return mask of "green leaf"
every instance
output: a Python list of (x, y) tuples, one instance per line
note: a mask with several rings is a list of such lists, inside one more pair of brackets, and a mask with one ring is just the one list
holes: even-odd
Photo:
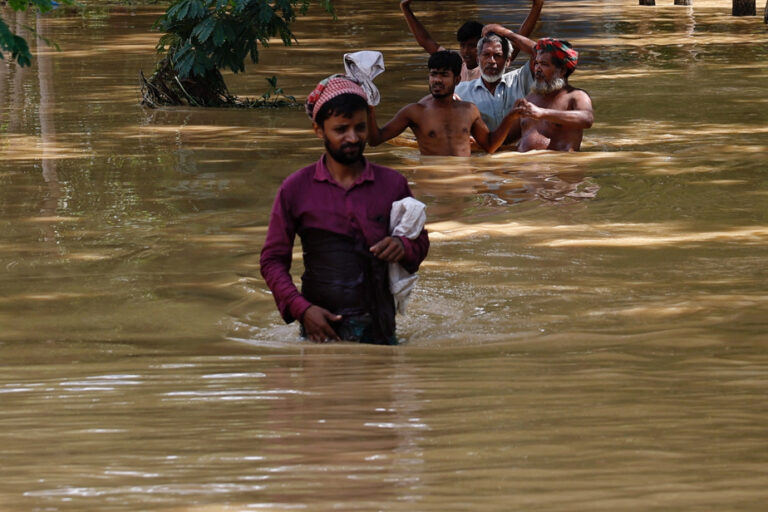
[(217, 47), (221, 46), (226, 40), (226, 35), (224, 29), (220, 23), (216, 21), (215, 27), (213, 31), (213, 44)]
[(205, 43), (211, 35), (216, 24), (216, 20), (212, 15), (206, 18), (194, 28), (192, 32), (192, 36), (196, 38), (200, 43)]

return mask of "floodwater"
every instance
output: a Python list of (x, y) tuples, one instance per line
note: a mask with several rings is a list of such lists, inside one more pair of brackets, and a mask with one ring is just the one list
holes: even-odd
[[(416, 196), (427, 203), (432, 246), (408, 315), (398, 320), (402, 346), (311, 345), (298, 339), (296, 325), (283, 325), (258, 271), (258, 257), (276, 187), (289, 173), (317, 159), (322, 149), (301, 109), (251, 111), (179, 109), (146, 110), (138, 106), (138, 71), (153, 68), (157, 7), (90, 7), (79, 13), (61, 10), (42, 18), (2, 11), (11, 27), (29, 26), (61, 45), (61, 52), (31, 44), (37, 56), (31, 69), (0, 61), (0, 511), (510, 511), (763, 511), (768, 500), (768, 157), (768, 36), (761, 18), (731, 18), (729, 2), (693, 0), (694, 6), (639, 7), (636, 0), (550, 1), (536, 34), (570, 38), (583, 57), (571, 83), (591, 93), (597, 117), (580, 154), (502, 154), (461, 159), (421, 158), (411, 149), (385, 145), (366, 151), (371, 159), (404, 172)], [(301, 46), (262, 50), (262, 63), (229, 80), (233, 93), (259, 97), (273, 73), (287, 92), (303, 99), (319, 78), (341, 70), (341, 53), (364, 48), (383, 50), (388, 71), (379, 78), (381, 121), (426, 93), (425, 55), (412, 41), (395, 2), (342, 0), (334, 23), (315, 6), (296, 27)], [(529, 1), (414, 2), (414, 9), (439, 41), (449, 46), (454, 29), (467, 17), (519, 25)]]

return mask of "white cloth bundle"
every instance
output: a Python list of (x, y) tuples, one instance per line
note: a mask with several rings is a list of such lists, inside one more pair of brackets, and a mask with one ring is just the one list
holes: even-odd
[[(426, 205), (411, 197), (409, 197), (393, 202), (390, 215), (390, 235), (413, 239), (417, 238), (423, 229), (426, 221)], [(410, 273), (398, 263), (389, 263), (389, 274), (390, 290), (394, 298), (397, 312), (404, 315), (410, 294), (418, 279), (418, 275)]]
[(385, 71), (383, 56), (380, 52), (376, 51), (363, 50), (357, 52), (344, 54), (344, 64), (346, 74), (358, 80), (368, 97), (368, 103), (373, 106), (379, 105), (380, 100), (380, 93), (373, 83), (373, 79)]

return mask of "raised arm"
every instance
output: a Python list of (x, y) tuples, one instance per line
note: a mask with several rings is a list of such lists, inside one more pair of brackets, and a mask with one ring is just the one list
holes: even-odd
[(494, 153), (503, 143), (507, 138), (511, 132), (515, 138), (519, 138), (520, 130), (519, 115), (512, 110), (506, 115), (498, 127), (492, 133), (488, 130), (487, 126), (481, 117), (477, 107), (473, 105), (474, 110), (477, 115), (471, 129), (471, 133), (477, 142), (484, 150), (490, 154)]
[[(530, 12), (519, 28), (518, 34), (529, 38), (539, 19), (542, 8), (543, 8), (544, 0), (533, 0)], [(519, 49), (515, 47), (510, 58), (510, 61), (514, 60), (519, 53)]]
[[(508, 39), (512, 42), (513, 47), (521, 50), (531, 56), (529, 62), (531, 73), (534, 73), (535, 44), (537, 44), (529, 38), (516, 33), (498, 24), (490, 24), (484, 26), (482, 33), (484, 37), (487, 33), (492, 32)], [(508, 61), (509, 63), (515, 54), (513, 53)]]
[(521, 117), (525, 117), (538, 120), (544, 120), (560, 124), (583, 129), (587, 129), (592, 126), (594, 119), (593, 110), (590, 97), (587, 93), (581, 90), (575, 90), (570, 98), (567, 110), (546, 109), (537, 106), (523, 98), (517, 101), (511, 112), (515, 113)]
[(412, 0), (402, 0), (400, 6), (408, 25), (409, 29), (414, 36), (419, 45), (423, 47), (430, 55), (438, 51), (441, 47), (431, 36), (427, 30), (415, 16), (410, 7)]
[(488, 24), (483, 27), (482, 35), (484, 36), (491, 32), (509, 39), (515, 47), (530, 55), (534, 55), (535, 51), (534, 49), (536, 43), (527, 37), (512, 31), (498, 24)]
[(403, 107), (383, 128), (379, 128), (376, 120), (374, 107), (369, 105), (368, 110), (368, 144), (373, 147), (397, 136), (410, 126), (411, 122), (411, 118), (410, 113), (414, 104)]

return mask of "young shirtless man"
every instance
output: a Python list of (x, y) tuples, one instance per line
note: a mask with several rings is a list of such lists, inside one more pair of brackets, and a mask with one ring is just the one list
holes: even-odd
[(535, 47), (534, 76), (535, 81), (531, 88), (531, 93), (524, 98), (517, 100), (512, 112), (520, 116), (521, 137), (518, 146), (518, 151), (523, 152), (540, 149), (560, 151), (579, 151), (583, 136), (583, 131), (591, 127), (594, 119), (591, 100), (586, 91), (568, 85), (568, 77), (577, 68), (578, 54), (567, 41), (549, 38), (538, 40)]
[(516, 113), (510, 111), (495, 131), (490, 132), (482, 119), (478, 108), (472, 103), (454, 99), (454, 89), (460, 81), (461, 59), (455, 52), (440, 51), (433, 54), (428, 61), (429, 73), (429, 86), (431, 95), (417, 103), (413, 103), (404, 107), (382, 128), (378, 128), (373, 107), (369, 107), (368, 123), (369, 127), (369, 145), (375, 146), (398, 135), (410, 127), (415, 134), (420, 152), (424, 155), (467, 156), (471, 154), (470, 134), (482, 148), (489, 153), (495, 152), (505, 139), (509, 130), (518, 120)]
[[(467, 21), (457, 30), (457, 39), (460, 48), (459, 52), (462, 59), (461, 80), (466, 81), (480, 78), (482, 72), (479, 66), (477, 48), (477, 44), (482, 35), (483, 25), (476, 21)], [(446, 49), (433, 39), (427, 30), (415, 16), (410, 7), (412, 0), (402, 0), (400, 6), (409, 28), (416, 40), (430, 55)], [(533, 0), (530, 12), (521, 25), (518, 34), (528, 37), (535, 27), (540, 15), (545, 0)], [(518, 52), (517, 48), (510, 56), (510, 62), (514, 59)]]

